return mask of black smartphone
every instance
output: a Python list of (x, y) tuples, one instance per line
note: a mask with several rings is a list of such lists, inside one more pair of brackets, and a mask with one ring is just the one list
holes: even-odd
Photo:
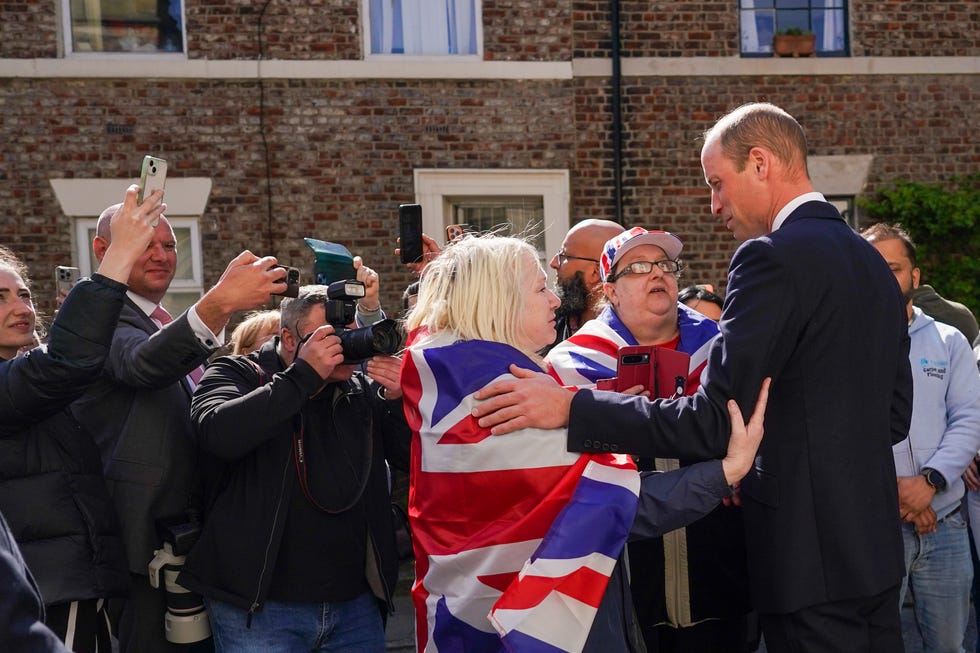
[(403, 264), (420, 262), (423, 257), (422, 234), (422, 210), (420, 204), (401, 204), (399, 208), (400, 259)]
[(286, 275), (277, 281), (281, 283), (285, 282), (287, 286), (286, 290), (280, 293), (273, 293), (273, 294), (285, 297), (296, 298), (298, 295), (300, 283), (300, 271), (294, 267), (285, 267)]

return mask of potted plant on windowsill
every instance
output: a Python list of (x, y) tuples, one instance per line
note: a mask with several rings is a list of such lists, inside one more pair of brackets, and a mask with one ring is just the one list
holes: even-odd
[(778, 31), (773, 39), (773, 48), (774, 52), (777, 56), (784, 57), (790, 56), (795, 57), (811, 57), (815, 55), (815, 34), (796, 27)]

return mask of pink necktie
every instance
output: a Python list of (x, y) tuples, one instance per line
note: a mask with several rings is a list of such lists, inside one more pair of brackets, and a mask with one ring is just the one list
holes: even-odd
[(150, 317), (158, 322), (162, 325), (165, 326), (174, 320), (167, 310), (160, 305), (159, 305), (151, 312)]
[[(164, 326), (174, 321), (169, 312), (159, 304), (151, 313), (150, 317), (154, 319)], [(198, 366), (189, 372), (187, 376), (192, 381), (195, 388), (199, 383), (204, 371), (203, 366)]]

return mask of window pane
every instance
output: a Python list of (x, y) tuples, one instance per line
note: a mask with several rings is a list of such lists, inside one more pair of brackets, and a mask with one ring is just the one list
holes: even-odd
[(843, 54), (847, 53), (846, 20), (846, 0), (740, 0), (741, 52), (746, 55), (772, 53), (771, 41), (774, 34), (793, 28), (811, 32), (816, 36), (816, 49), (818, 53), (833, 54)]
[(816, 51), (835, 52), (842, 52), (845, 48), (844, 17), (844, 9), (828, 9), (824, 10), (815, 10), (813, 14), (813, 30), (816, 35)]
[(462, 54), (477, 54), (476, 26), (478, 18), (477, 0), (369, 0), (369, 16), (371, 40), (371, 52), (375, 54), (445, 55)]
[(742, 12), (741, 25), (741, 32), (742, 52), (753, 53), (768, 53), (772, 51), (772, 39), (775, 32), (775, 13), (771, 10), (761, 10), (759, 11), (748, 11)]
[(461, 224), (476, 232), (493, 232), (502, 235), (512, 235), (527, 238), (543, 256), (545, 247), (543, 218), (544, 214), (543, 198), (539, 196), (523, 197), (500, 196), (486, 199), (460, 198), (451, 200), (453, 217), (457, 224)]
[(175, 227), (173, 229), (175, 234), (177, 243), (177, 260), (175, 280), (194, 280), (193, 269), (191, 235), (191, 229), (188, 227)]
[(143, 52), (148, 53), (171, 52), (183, 52), (184, 46), (182, 19), (182, 0), (69, 0), (71, 50), (76, 53), (93, 52)]

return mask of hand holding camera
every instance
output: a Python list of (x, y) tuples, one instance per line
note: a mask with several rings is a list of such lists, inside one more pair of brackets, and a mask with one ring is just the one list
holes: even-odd
[(344, 357), (343, 348), (340, 337), (336, 335), (333, 325), (328, 324), (319, 327), (305, 337), (301, 343), (297, 357), (312, 366), (319, 376), (325, 380), (333, 373), (334, 369), (344, 363)]

